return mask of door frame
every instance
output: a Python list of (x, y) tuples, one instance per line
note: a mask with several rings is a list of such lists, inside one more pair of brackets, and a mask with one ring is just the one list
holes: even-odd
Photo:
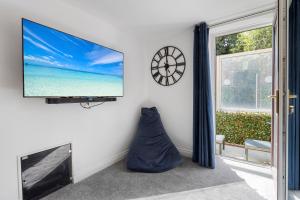
[(278, 0), (277, 17), (278, 15), (278, 57), (279, 79), (279, 99), (278, 130), (278, 149), (277, 186), (277, 200), (283, 200), (287, 199), (288, 192), (287, 185), (287, 156), (287, 146), (288, 116), (289, 108), (288, 79), (288, 67), (287, 63), (288, 41), (287, 33), (288, 11), (288, 4), (287, 0)]
[[(269, 12), (259, 16), (254, 16), (250, 18), (242, 20), (243, 21), (236, 21), (229, 24), (222, 25), (215, 27), (211, 28), (209, 31), (209, 50), (210, 62), (211, 72), (210, 70), (211, 85), (213, 105), (213, 111), (214, 113), (213, 118), (215, 130), (216, 130), (216, 123), (215, 116), (216, 118), (217, 101), (216, 99), (218, 90), (217, 85), (217, 75), (218, 71), (217, 67), (216, 45), (215, 41), (217, 37), (230, 34), (247, 31), (250, 30), (273, 25), (275, 11), (273, 12)], [(216, 144), (215, 147), (216, 149)]]

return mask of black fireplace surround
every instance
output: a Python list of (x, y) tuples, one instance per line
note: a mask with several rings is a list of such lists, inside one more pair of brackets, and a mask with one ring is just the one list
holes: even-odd
[(71, 144), (67, 144), (61, 146), (25, 156), (20, 158), (21, 168), (22, 192), (23, 200), (37, 200), (67, 185), (72, 183), (72, 157)]

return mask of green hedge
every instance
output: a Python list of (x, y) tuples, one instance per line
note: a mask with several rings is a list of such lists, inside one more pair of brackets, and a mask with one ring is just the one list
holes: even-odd
[(217, 134), (221, 134), (225, 135), (225, 141), (229, 143), (238, 144), (244, 145), (245, 139), (256, 139), (260, 140), (271, 141), (271, 127), (269, 123), (271, 122), (271, 115), (262, 113), (248, 113), (240, 112), (236, 113), (222, 112), (217, 112), (216, 117), (217, 130)]

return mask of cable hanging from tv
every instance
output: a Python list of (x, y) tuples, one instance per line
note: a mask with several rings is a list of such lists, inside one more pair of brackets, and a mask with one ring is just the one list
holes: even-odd
[(103, 102), (96, 104), (91, 105), (90, 102), (82, 102), (84, 103), (80, 103), (80, 106), (85, 109), (90, 109), (94, 107), (99, 106), (105, 103), (106, 102)]

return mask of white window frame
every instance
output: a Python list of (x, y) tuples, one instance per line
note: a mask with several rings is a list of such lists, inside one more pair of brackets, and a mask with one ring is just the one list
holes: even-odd
[[(271, 12), (266, 14), (249, 18), (239, 21), (228, 23), (214, 27), (210, 28), (209, 33), (209, 47), (210, 62), (211, 70), (210, 71), (212, 91), (214, 109), (213, 107), (214, 114), (216, 111), (216, 96), (217, 90), (216, 86), (217, 84), (216, 67), (217, 63), (216, 48), (216, 44), (215, 42), (217, 37), (232, 34), (260, 28), (272, 25), (273, 23), (275, 12)], [(214, 22), (212, 22), (208, 24), (214, 24)], [(214, 118), (214, 122), (215, 124), (215, 120)]]

